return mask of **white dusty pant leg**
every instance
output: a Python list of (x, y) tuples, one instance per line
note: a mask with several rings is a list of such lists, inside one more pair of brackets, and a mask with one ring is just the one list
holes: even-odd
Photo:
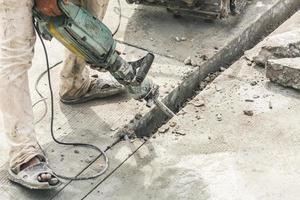
[(27, 71), (31, 66), (33, 54), (33, 48), (35, 41), (35, 35), (32, 23), (32, 12), (33, 0), (0, 0), (0, 84), (0, 114), (3, 126), (3, 131), (7, 136), (11, 148), (10, 153), (10, 167), (18, 171), (20, 165), (28, 161), (36, 155), (42, 155), (39, 147), (36, 141), (33, 120), (33, 114), (30, 97)]
[[(67, 50), (67, 53), (63, 68), (61, 72), (60, 90), (60, 94), (61, 98), (69, 100), (70, 99), (74, 99), (83, 96), (88, 90), (90, 86), (91, 81), (89, 77), (89, 71), (86, 65), (85, 61), (84, 61), (72, 53)], [(83, 6), (88, 10), (95, 16), (102, 20), (104, 17), (108, 6), (109, 0), (71, 0), (77, 4), (84, 4)]]

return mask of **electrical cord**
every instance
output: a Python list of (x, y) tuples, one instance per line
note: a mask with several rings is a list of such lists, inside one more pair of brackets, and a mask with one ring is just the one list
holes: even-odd
[[(41, 98), (32, 105), (33, 108), (41, 102), (45, 103), (44, 104), (44, 110), (45, 108), (43, 115), (33, 124), (37, 124), (43, 120), (43, 119), (46, 115), (48, 111), (47, 101), (46, 103), (47, 98), (43, 96), (43, 95), (40, 91), (38, 87), (40, 82), (42, 78), (47, 72), (48, 70), (46, 69), (45, 71), (40, 74), (35, 83), (35, 90), (40, 97)], [(50, 70), (54, 68), (62, 63), (62, 61), (60, 61), (58, 62), (52, 66), (51, 65)]]
[(116, 13), (119, 15), (119, 19), (117, 27), (113, 33), (112, 36), (114, 37), (117, 33), (119, 30), (121, 25), (122, 15), (122, 7), (120, 1), (121, 0), (117, 0), (118, 4), (118, 8), (115, 8), (115, 13), (117, 11), (120, 13)]
[(50, 131), (52, 139), (58, 144), (62, 145), (73, 146), (79, 146), (93, 149), (99, 152), (101, 157), (102, 154), (105, 162), (105, 166), (100, 172), (90, 176), (83, 177), (73, 176), (75, 177), (70, 177), (54, 173), (60, 178), (62, 178), (68, 180), (87, 180), (96, 178), (104, 174), (108, 168), (108, 158), (104, 151), (94, 145), (85, 143), (79, 143), (71, 142), (69, 143), (60, 141), (55, 137), (53, 128), (54, 126), (54, 99), (52, 86), (51, 81), (50, 67), (49, 63), (48, 52), (44, 42), (40, 33), (35, 23), (34, 22), (34, 26), (36, 30), (38, 36), (42, 44), (45, 55), (46, 64), (47, 68), (47, 72), (48, 82), (50, 94), (50, 116), (51, 114), (50, 123)]
[[(58, 174), (54, 172), (58, 177), (63, 179), (70, 180), (88, 180), (96, 178), (104, 174), (107, 170), (109, 165), (109, 161), (107, 156), (105, 152), (96, 146), (91, 144), (84, 143), (66, 142), (59, 141), (55, 136), (54, 133), (54, 98), (52, 84), (51, 79), (51, 75), (50, 71), (57, 66), (63, 62), (61, 61), (57, 62), (57, 63), (50, 67), (49, 60), (48, 52), (45, 44), (37, 26), (37, 25), (33, 19), (33, 24), (38, 36), (40, 40), (44, 51), (46, 64), (47, 69), (45, 71), (40, 74), (35, 83), (35, 90), (37, 94), (42, 98), (36, 102), (31, 106), (34, 107), (41, 102), (43, 102), (45, 106), (45, 110), (44, 113), (40, 119), (35, 122), (35, 124), (39, 123), (46, 115), (48, 111), (47, 101), (46, 103), (47, 98), (45, 98), (39, 90), (38, 86), (40, 81), (45, 74), (47, 74), (48, 79), (48, 83), (50, 94), (50, 130), (51, 136), (54, 142), (61, 145), (70, 146), (79, 146), (93, 149), (99, 152), (100, 154), (96, 157), (99, 158), (103, 155), (105, 163), (104, 167), (100, 172), (90, 176), (86, 176), (78, 177), (79, 175), (71, 177)], [(119, 8), (118, 7), (119, 15), (119, 20), (118, 25), (116, 29), (112, 35), (115, 36), (119, 30), (121, 23), (122, 13), (120, 0), (118, 0), (118, 4)], [(120, 141), (122, 139), (118, 139), (115, 143)]]

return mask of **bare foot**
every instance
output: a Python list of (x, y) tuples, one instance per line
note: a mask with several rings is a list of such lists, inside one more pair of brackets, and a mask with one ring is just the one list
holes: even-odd
[[(41, 182), (48, 182), (50, 186), (51, 185), (54, 186), (58, 184), (59, 182), (59, 180), (55, 177), (48, 173), (43, 173), (45, 174), (40, 174), (38, 177), (38, 181)], [(29, 161), (26, 163), (21, 165), (20, 168), (21, 171), (26, 168), (40, 163), (42, 161), (37, 157), (32, 158), (30, 161)]]

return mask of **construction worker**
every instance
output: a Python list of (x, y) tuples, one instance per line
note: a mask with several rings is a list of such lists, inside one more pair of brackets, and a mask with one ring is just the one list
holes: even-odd
[[(0, 0), (0, 104), (1, 118), (3, 126), (2, 132), (7, 136), (10, 145), (9, 160), (9, 176), (11, 180), (29, 188), (40, 189), (45, 189), (57, 186), (60, 182), (46, 163), (46, 159), (37, 142), (36, 137), (33, 120), (33, 113), (28, 81), (28, 69), (31, 67), (36, 37), (32, 21), (32, 8), (34, 4), (34, 0)], [(68, 52), (61, 74), (60, 90), (59, 93), (62, 102), (70, 104), (81, 103), (90, 100), (114, 95), (123, 92), (125, 89), (115, 81), (99, 79), (91, 79), (89, 76), (89, 71), (86, 67), (86, 63), (72, 54)], [(94, 15), (102, 19), (106, 11), (109, 0), (74, 0), (74, 3), (79, 4), (85, 7)]]

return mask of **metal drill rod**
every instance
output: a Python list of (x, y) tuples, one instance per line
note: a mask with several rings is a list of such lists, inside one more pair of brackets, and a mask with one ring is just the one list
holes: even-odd
[(176, 116), (174, 112), (168, 108), (165, 104), (156, 98), (155, 100), (154, 98), (154, 102), (157, 107), (167, 115), (171, 118), (175, 117)]

